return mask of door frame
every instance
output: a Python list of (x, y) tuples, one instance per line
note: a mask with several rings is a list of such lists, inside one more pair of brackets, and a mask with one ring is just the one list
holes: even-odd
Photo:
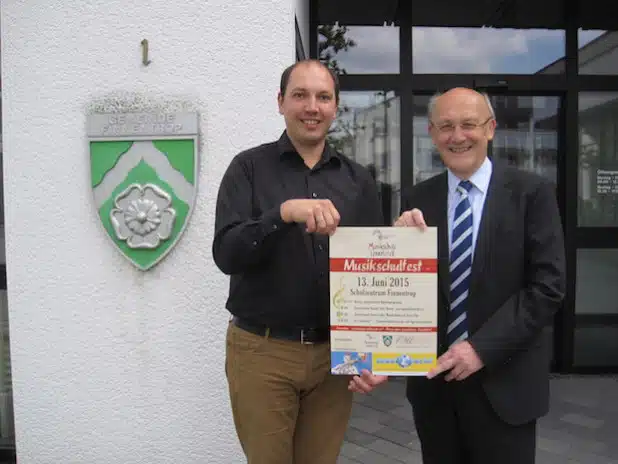
[[(559, 154), (556, 161), (556, 194), (563, 225), (565, 224), (565, 215), (569, 196), (565, 187), (565, 175), (567, 167), (567, 161), (565, 156), (567, 143), (565, 125), (565, 113), (566, 91), (553, 88), (548, 89), (544, 86), (537, 87), (533, 90), (519, 85), (512, 87), (508, 84), (493, 83), (484, 76), (480, 78), (476, 76), (426, 75), (426, 78), (420, 79), (421, 85), (418, 87), (413, 84), (412, 98), (419, 95), (428, 96), (432, 95), (439, 91), (459, 86), (473, 88), (485, 92), (490, 96), (543, 96), (559, 98), (557, 134), (557, 149)], [(572, 349), (574, 328), (570, 321), (569, 314), (574, 314), (574, 295), (571, 291), (566, 297), (561, 308), (554, 317), (552, 342), (553, 342), (552, 370), (559, 372), (568, 371), (572, 366), (571, 360), (567, 358)], [(567, 273), (567, 288), (575, 288), (575, 273)], [(413, 172), (414, 157), (409, 157), (412, 165), (405, 168), (405, 172)], [(567, 253), (567, 268), (572, 267), (574, 263), (569, 262), (574, 257)], [(411, 177), (405, 181), (405, 185), (410, 185), (414, 182)], [(413, 136), (414, 127), (411, 121), (406, 127), (412, 127), (411, 136)], [(569, 229), (563, 227), (565, 241)], [(434, 82), (434, 88), (430, 87), (430, 82)], [(402, 158), (402, 177), (404, 171)], [(566, 344), (570, 349), (564, 350)], [(409, 100), (409, 106), (414, 103)], [(574, 192), (569, 192), (572, 198)], [(476, 85), (481, 82), (485, 85)]]

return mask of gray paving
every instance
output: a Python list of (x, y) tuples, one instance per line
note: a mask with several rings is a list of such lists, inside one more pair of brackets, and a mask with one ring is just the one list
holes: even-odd
[[(618, 376), (553, 376), (551, 382), (552, 399), (550, 413), (539, 421), (537, 453), (537, 464), (618, 464)], [(374, 464), (393, 463), (422, 464), (419, 442), (414, 427), (411, 411), (404, 394), (405, 384), (403, 379), (395, 378), (370, 395), (356, 395), (351, 419), (338, 464)]]

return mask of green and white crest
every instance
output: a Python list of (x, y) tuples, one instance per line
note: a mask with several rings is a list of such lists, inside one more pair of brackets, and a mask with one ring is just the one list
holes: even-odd
[(89, 115), (88, 122), (89, 151), (94, 204), (103, 227), (119, 251), (140, 270), (148, 270), (163, 259), (178, 242), (187, 225), (195, 204), (199, 164), (198, 147), (198, 115), (194, 113), (122, 113)]

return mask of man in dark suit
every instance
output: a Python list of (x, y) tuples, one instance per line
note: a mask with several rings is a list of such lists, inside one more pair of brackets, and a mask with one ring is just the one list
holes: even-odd
[[(535, 460), (537, 419), (547, 413), (549, 401), (550, 338), (547, 330), (562, 303), (565, 287), (565, 261), (562, 229), (553, 185), (539, 176), (494, 163), (487, 156), (487, 147), (494, 134), (496, 123), (488, 97), (471, 89), (457, 88), (433, 98), (429, 110), (429, 131), (448, 171), (414, 186), (403, 200), (402, 213), (395, 226), (437, 226), (439, 234), (438, 362), (428, 376), (408, 378), (407, 391), (421, 444), (424, 464), (533, 464)], [(387, 379), (365, 371), (350, 382), (350, 390), (367, 393)]]

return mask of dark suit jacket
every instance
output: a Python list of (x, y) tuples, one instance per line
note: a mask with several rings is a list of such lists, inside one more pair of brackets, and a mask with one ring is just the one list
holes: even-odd
[[(508, 424), (523, 424), (544, 415), (548, 411), (549, 395), (549, 371), (551, 339), (547, 329), (551, 326), (554, 314), (561, 306), (565, 289), (565, 258), (562, 228), (553, 185), (539, 176), (512, 168), (500, 166), (494, 161), (492, 175), (485, 201), (475, 251), (467, 307), (469, 341), (486, 366), (475, 375), (481, 380), (485, 392), (496, 413)], [(420, 208), (428, 226), (437, 226), (439, 237), (439, 336), (438, 354), (446, 351), (446, 328), (448, 324), (449, 257), (447, 206), (448, 182), (446, 172), (414, 186), (402, 202), (402, 211)], [(408, 397), (411, 402), (433, 402), (436, 389), (430, 384), (443, 379), (410, 378), (408, 382)]]

